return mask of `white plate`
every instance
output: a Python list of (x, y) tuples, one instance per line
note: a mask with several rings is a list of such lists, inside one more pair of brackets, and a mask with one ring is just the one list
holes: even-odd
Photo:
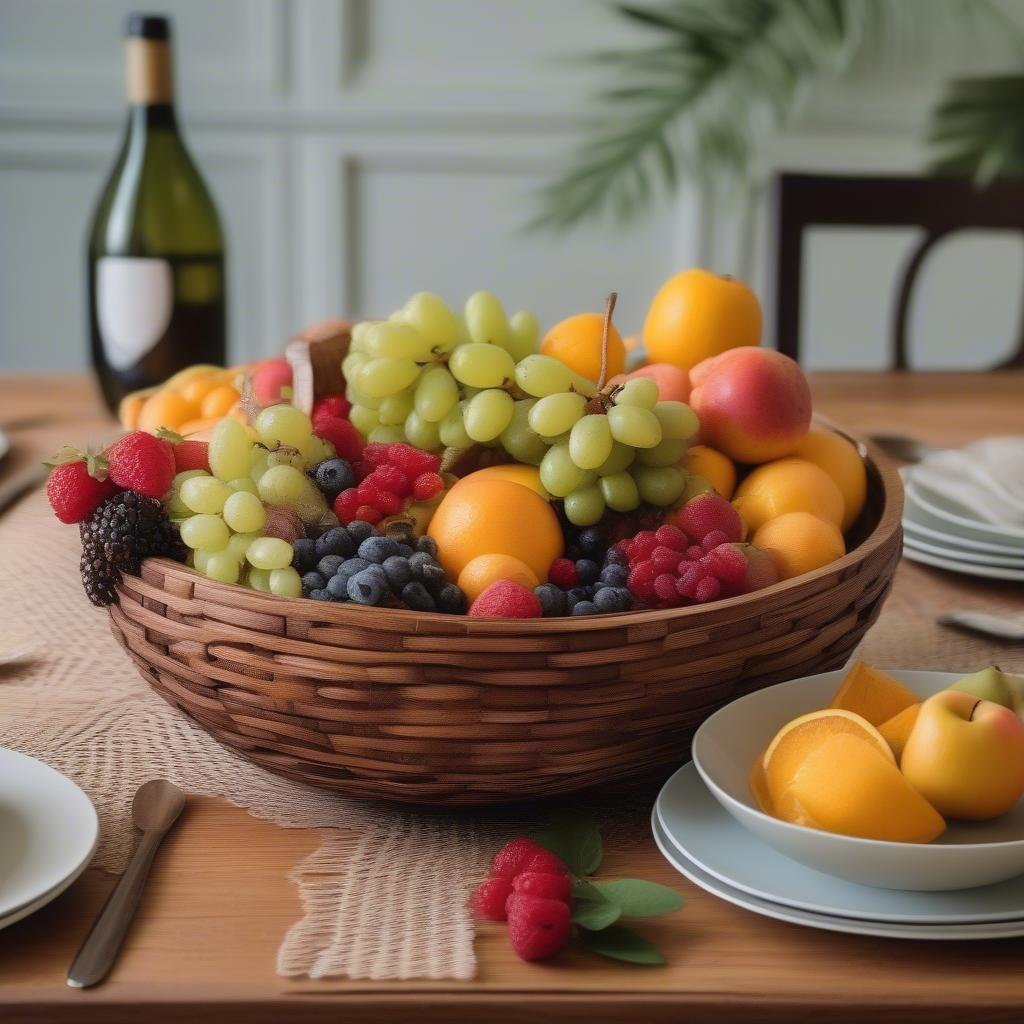
[[(797, 716), (827, 706), (846, 674), (841, 670), (793, 680), (747, 694), (711, 715), (700, 727), (693, 740), (693, 760), (703, 780), (718, 801), (745, 829), (782, 853), (814, 869), (861, 884), (897, 890), (939, 891), (970, 888), (998, 883), (1024, 873), (1024, 800), (1000, 818), (987, 822), (950, 822), (942, 837), (929, 844), (882, 841), (840, 835), (785, 822), (761, 811), (750, 789), (750, 769), (780, 727)], [(923, 698), (948, 687), (960, 677), (952, 673), (889, 670), (903, 684)]]
[(835, 932), (900, 939), (955, 941), (1012, 938), (1024, 935), (1024, 922), (992, 923), (954, 925), (900, 924), (862, 920), (815, 913), (781, 905), (744, 893), (711, 876), (675, 849), (659, 825), (655, 813), (652, 811), (652, 830), (655, 841), (666, 860), (682, 874), (701, 888), (730, 903), (758, 914), (797, 925)]
[(98, 819), (90, 800), (73, 782), (41, 762), (12, 750), (0, 749), (0, 927), (25, 917), (63, 892), (88, 865), (98, 840)]
[(903, 550), (904, 556), (910, 560), (957, 573), (985, 578), (1024, 582), (1024, 568), (1013, 568), (990, 565), (981, 565), (966, 561), (924, 552), (911, 544), (906, 544)]
[(958, 552), (972, 552), (1024, 559), (1024, 546), (1014, 547), (1013, 545), (984, 542), (934, 529), (922, 524), (912, 517), (908, 506), (905, 506), (903, 522), (904, 537), (941, 547), (954, 558)]
[(1024, 553), (1016, 555), (999, 555), (970, 551), (938, 545), (904, 534), (904, 547), (912, 548), (915, 552), (965, 563), (991, 567), (1000, 567), (1016, 569), (1024, 569)]
[(930, 491), (926, 494), (915, 483), (912, 477), (908, 476), (906, 480), (905, 493), (907, 499), (914, 504), (917, 514), (924, 513), (927, 522), (934, 522), (937, 528), (941, 528), (958, 535), (964, 535), (981, 541), (1011, 543), (1015, 546), (1024, 545), (1024, 529), (1005, 526), (997, 526), (966, 517), (958, 512), (959, 505), (947, 504), (937, 495)]
[(691, 762), (675, 773), (662, 788), (655, 805), (658, 823), (674, 847), (707, 874), (736, 889), (764, 900), (815, 913), (903, 924), (972, 924), (981, 922), (1024, 921), (1024, 876), (992, 886), (947, 892), (903, 892), (860, 885), (809, 868), (756, 839), (730, 816), (705, 786)]

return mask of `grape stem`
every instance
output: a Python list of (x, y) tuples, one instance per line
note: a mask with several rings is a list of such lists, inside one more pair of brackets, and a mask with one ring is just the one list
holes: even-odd
[(608, 339), (613, 314), (617, 299), (617, 292), (612, 292), (607, 296), (602, 326), (601, 359), (601, 367), (597, 387), (598, 392), (602, 391), (605, 385), (607, 373)]

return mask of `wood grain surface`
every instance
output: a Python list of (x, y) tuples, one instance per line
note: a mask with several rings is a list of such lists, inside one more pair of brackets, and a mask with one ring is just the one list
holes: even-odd
[[(511, 952), (502, 926), (483, 923), (478, 932), (479, 975), (472, 982), (289, 981), (274, 974), (274, 958), (281, 938), (299, 911), (287, 871), (318, 844), (315, 833), (277, 828), (217, 801), (194, 798), (161, 852), (124, 953), (107, 983), (89, 992), (66, 989), (63, 976), (113, 880), (91, 870), (48, 908), (0, 932), (0, 1022), (13, 1022), (232, 1021), (485, 1021), (499, 1023), (523, 1020), (783, 1022), (1021, 1021), (1024, 1017), (1024, 942), (918, 943), (831, 934), (775, 922), (733, 907), (699, 890), (668, 867), (644, 830), (610, 843), (602, 874), (651, 878), (678, 887), (689, 899), (686, 909), (642, 929), (667, 953), (667, 968), (638, 968), (606, 962), (572, 950), (549, 965), (522, 965)], [(937, 443), (954, 444), (992, 433), (1024, 433), (1024, 375), (828, 374), (812, 378), (817, 410), (857, 432), (902, 431)], [(101, 440), (116, 428), (98, 413), (91, 387), (82, 377), (16, 378), (0, 378), (0, 427), (29, 415), (54, 414), (61, 421), (11, 433), (15, 448), (0, 467), (0, 479), (66, 441)], [(889, 606), (955, 600), (1014, 599), (1019, 590), (902, 563)], [(1024, 667), (1021, 649), (1005, 649), (1008, 667)]]

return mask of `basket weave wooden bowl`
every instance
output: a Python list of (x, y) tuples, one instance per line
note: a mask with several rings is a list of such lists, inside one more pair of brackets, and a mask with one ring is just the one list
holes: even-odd
[(281, 598), (211, 581), (179, 563), (147, 559), (140, 578), (126, 577), (110, 612), (113, 632), (154, 688), (219, 740), (271, 772), (347, 794), (425, 804), (490, 804), (554, 795), (677, 765), (686, 759), (691, 733), (710, 713), (739, 695), (787, 679), (842, 666), (878, 612), (891, 584), (901, 547), (902, 490), (898, 474), (873, 451), (861, 446), (869, 476), (868, 504), (850, 536), (852, 551), (827, 567), (758, 592), (701, 606), (588, 617), (526, 620), (484, 619)]

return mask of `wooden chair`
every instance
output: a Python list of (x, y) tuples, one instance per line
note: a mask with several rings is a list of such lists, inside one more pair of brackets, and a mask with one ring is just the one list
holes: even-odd
[[(1024, 233), (1024, 182), (1002, 181), (981, 190), (961, 179), (872, 176), (832, 176), (782, 173), (776, 180), (774, 200), (775, 236), (777, 241), (775, 293), (775, 337), (779, 350), (799, 361), (800, 345), (800, 298), (803, 234), (808, 226), (907, 226), (924, 228), (924, 237), (910, 255), (903, 270), (892, 319), (892, 369), (907, 369), (907, 323), (912, 290), (927, 254), (939, 240), (956, 231), (971, 228), (1013, 229)], [(1015, 353), (994, 369), (1024, 367), (1024, 319)]]

